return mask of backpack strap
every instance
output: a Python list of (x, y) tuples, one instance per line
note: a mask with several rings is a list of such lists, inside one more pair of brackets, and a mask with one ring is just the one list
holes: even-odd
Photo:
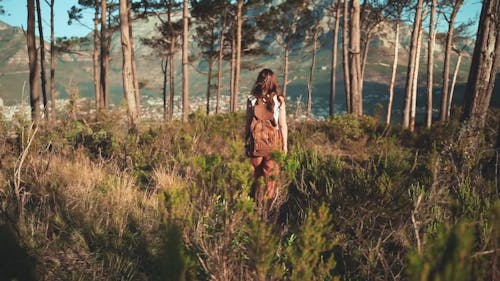
[[(274, 118), (274, 122), (276, 125), (277, 126), (279, 125), (279, 121), (280, 103), (278, 98), (275, 94), (273, 97), (274, 105), (273, 111), (272, 113)], [(254, 95), (250, 95), (248, 98), (248, 104), (252, 109), (253, 112), (255, 117), (255, 105), (256, 107), (258, 100), (259, 102), (259, 98), (255, 97)], [(256, 116), (257, 118), (259, 117), (257, 116)], [(267, 119), (270, 120), (272, 119)]]

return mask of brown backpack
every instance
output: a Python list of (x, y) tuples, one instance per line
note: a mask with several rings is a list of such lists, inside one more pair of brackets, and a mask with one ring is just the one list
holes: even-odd
[(250, 131), (251, 135), (250, 144), (252, 156), (269, 156), (271, 152), (279, 150), (281, 147), (281, 140), (276, 120), (275, 120), (273, 112), (268, 109), (267, 105), (262, 98), (257, 98), (257, 99), (253, 108), (253, 117), (250, 126)]

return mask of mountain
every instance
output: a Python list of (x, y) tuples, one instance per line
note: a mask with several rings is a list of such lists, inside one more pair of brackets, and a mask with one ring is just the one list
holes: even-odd
[[(6, 105), (28, 102), (27, 84), (28, 80), (28, 62), (23, 30), (0, 22), (0, 48), (4, 50), (0, 53), (0, 95)], [(377, 103), (385, 104), (387, 99), (388, 84), (392, 62), (394, 33), (391, 25), (383, 24), (371, 41), (365, 77), (364, 100), (367, 113), (373, 113)], [(65, 98), (69, 88), (77, 88), (81, 97), (93, 97), (92, 68), (92, 42), (88, 41), (75, 52), (70, 54), (61, 54), (57, 57), (56, 84), (59, 98)], [(156, 33), (155, 29), (158, 19), (154, 18), (140, 20), (134, 23), (134, 36), (140, 85), (142, 85), (141, 95), (144, 99), (161, 97), (161, 84), (162, 80), (161, 61), (152, 49), (142, 44), (140, 38), (151, 37)], [(314, 79), (313, 110), (317, 115), (326, 115), (329, 90), (331, 50), (332, 46), (332, 33), (328, 32), (321, 36)], [(300, 52), (292, 53), (290, 59), (290, 79), (288, 97), (292, 106), (299, 102), (304, 103), (307, 96), (307, 83), (311, 60), (311, 52), (305, 49)], [(280, 75), (283, 67), (283, 57), (276, 45), (271, 44), (268, 48), (269, 55), (255, 57), (243, 56), (243, 64), (258, 65), (257, 69), (242, 69), (240, 101), (243, 103), (261, 67), (270, 67)], [(119, 31), (112, 36), (112, 56), (110, 76), (111, 101), (117, 104), (122, 103), (121, 76), (121, 49)], [(396, 94), (395, 107), (402, 102), (402, 88), (404, 87), (410, 30), (406, 25), (402, 30)], [(193, 61), (193, 66), (190, 71), (190, 96), (203, 98), (206, 91), (206, 75), (201, 73), (206, 68), (203, 61)], [(344, 110), (342, 71), (339, 66), (337, 76), (339, 92), (336, 101), (337, 110)], [(466, 80), (470, 62), (470, 54), (462, 60), (461, 70), (457, 80), (462, 83)], [(176, 96), (180, 99), (181, 74), (180, 53), (174, 62), (178, 68), (176, 72)], [(437, 83), (439, 83), (442, 64), (442, 52), (438, 48), (435, 69)], [(229, 68), (227, 62), (224, 68), (223, 95), (229, 95), (228, 76)], [(191, 54), (196, 55), (197, 49), (192, 38)], [(422, 63), (425, 64), (425, 51), (422, 51)], [(425, 66), (421, 66), (421, 73), (425, 73)]]
[[(28, 58), (25, 37), (22, 29), (16, 27), (12, 27), (0, 21), (0, 47), (2, 51), (0, 54), (0, 96), (6, 105), (10, 105), (22, 103), (29, 103), (28, 90)], [(57, 57), (56, 80), (56, 87), (59, 93), (58, 98), (64, 98), (68, 96), (65, 89), (68, 85), (75, 85), (79, 83), (84, 83), (88, 80), (87, 73), (91, 73), (91, 58), (89, 52), (84, 51), (71, 54), (61, 54)], [(46, 42), (44, 46), (46, 50), (46, 65), (47, 73), (49, 73), (49, 61), (50, 57), (49, 50), (49, 43)]]

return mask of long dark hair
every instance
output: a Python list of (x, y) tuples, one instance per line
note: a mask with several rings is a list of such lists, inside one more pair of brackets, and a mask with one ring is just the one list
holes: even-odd
[(259, 72), (258, 76), (252, 91), (252, 95), (258, 98), (263, 98), (267, 104), (267, 108), (272, 111), (274, 107), (274, 101), (273, 97), (278, 95), (278, 97), (282, 95), (277, 79), (272, 70), (267, 68), (265, 68)]

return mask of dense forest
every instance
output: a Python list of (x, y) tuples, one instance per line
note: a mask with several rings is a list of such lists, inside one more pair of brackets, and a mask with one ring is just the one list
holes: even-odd
[[(94, 104), (82, 104), (75, 94), (63, 110), (55, 110), (54, 84), (58, 74), (54, 54), (71, 50), (71, 41), (59, 46), (51, 33), (50, 59), (46, 59), (43, 32), (34, 30), (42, 25), (40, 0), (27, 0), (26, 46), (29, 57), (30, 116), (19, 114), (11, 120), (0, 118), (0, 280), (499, 280), (500, 204), (499, 195), (500, 110), (490, 107), (499, 63), (500, 45), (500, 0), (483, 0), (463, 103), (451, 108), (456, 75), (451, 75), (451, 59), (458, 70), (463, 49), (459, 49), (460, 30), (455, 21), (464, 0), (372, 1), (330, 1), (288, 0), (277, 3), (215, 0), (183, 1), (82, 1), (68, 12), (76, 22), (85, 8), (94, 10), (93, 59)], [(256, 70), (242, 63), (242, 57), (261, 55), (255, 46), (272, 42), (281, 48), (284, 61), (282, 92), (287, 94), (289, 54), (305, 47), (312, 51), (306, 115), (311, 115), (316, 44), (324, 28), (324, 17), (331, 19), (333, 33), (329, 118), (322, 119), (289, 117), (289, 154), (272, 154), (281, 167), (277, 200), (266, 210), (250, 196), (254, 178), (244, 147), (245, 114), (239, 109), (241, 71)], [(397, 33), (407, 18), (411, 31), (401, 123), (392, 122), (390, 113), (397, 62), (392, 67), (389, 103), (372, 117), (363, 113), (364, 76), (371, 37), (381, 23), (392, 25)], [(135, 62), (134, 38), (131, 21), (150, 16), (161, 18), (157, 37), (142, 40), (156, 49), (163, 65), (163, 120), (140, 119), (140, 89)], [(207, 108), (190, 111), (189, 33), (194, 31), (207, 66)], [(108, 82), (110, 39), (113, 33), (120, 35), (124, 106), (110, 107)], [(438, 117), (433, 113), (434, 75), (435, 22), (439, 16), (447, 20), (448, 30), (442, 37), (441, 99)], [(229, 76), (230, 90), (229, 111), (210, 114), (210, 106), (220, 108), (222, 76)], [(426, 85), (426, 117), (422, 123), (416, 122), (417, 90), (422, 82)], [(182, 117), (173, 118), (174, 74), (181, 75)], [(336, 94), (345, 95), (347, 113), (341, 115), (333, 111)], [(344, 91), (336, 91), (337, 65), (343, 76)], [(175, 74), (174, 57), (180, 59), (182, 73)], [(230, 63), (230, 73), (220, 71), (223, 60)], [(398, 61), (397, 34), (393, 61)], [(215, 90), (216, 106), (209, 103)], [(53, 9), (55, 0), (45, 1)], [(47, 72), (43, 61), (51, 62)]]

